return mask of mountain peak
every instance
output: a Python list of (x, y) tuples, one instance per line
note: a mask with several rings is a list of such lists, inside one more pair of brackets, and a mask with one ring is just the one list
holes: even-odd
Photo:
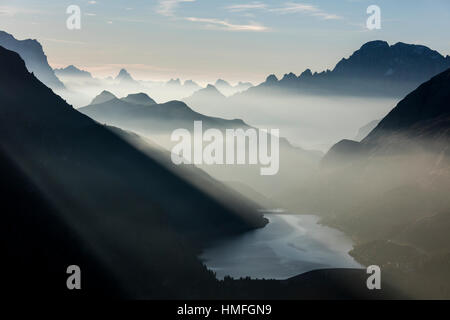
[(270, 75), (266, 78), (265, 83), (272, 84), (272, 83), (276, 83), (278, 82), (278, 78), (273, 74)]
[(389, 48), (389, 45), (387, 41), (379, 40), (374, 40), (376, 41), (371, 41), (366, 43), (361, 46), (360, 50), (370, 49), (379, 48)]
[(300, 74), (299, 78), (310, 77), (314, 76), (313, 75), (311, 70), (310, 69), (306, 69), (305, 71)]
[(100, 104), (117, 98), (115, 95), (108, 91), (104, 90), (100, 93), (100, 94), (95, 97), (90, 104), (92, 105), (96, 104)]
[(446, 60), (441, 54), (422, 45), (410, 44), (399, 42), (391, 46), (385, 41), (376, 40), (366, 43), (360, 49), (356, 51), (347, 59), (343, 59), (338, 63), (332, 73), (341, 77), (364, 79), (370, 79), (378, 81), (384, 80), (388, 77), (397, 84), (403, 82), (409, 83), (413, 82), (418, 84), (422, 83), (450, 66), (450, 61)]
[(121, 98), (121, 100), (129, 103), (141, 105), (152, 105), (157, 103), (145, 93), (136, 93), (134, 94), (129, 94), (125, 97)]
[(292, 72), (289, 73), (284, 75), (282, 79), (280, 80), (283, 81), (288, 81), (295, 80), (293, 81), (297, 80), (297, 76)]
[(119, 72), (115, 79), (116, 80), (130, 82), (134, 82), (135, 80), (133, 79), (131, 75), (126, 69), (122, 68)]

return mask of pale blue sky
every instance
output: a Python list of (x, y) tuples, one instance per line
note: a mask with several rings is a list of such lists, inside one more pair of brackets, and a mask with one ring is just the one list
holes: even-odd
[[(52, 66), (59, 67), (74, 64), (99, 76), (114, 75), (121, 67), (125, 67), (138, 79), (166, 80), (172, 77), (191, 78), (204, 82), (222, 78), (232, 81), (245, 80), (255, 82), (262, 81), (270, 72), (279, 76), (291, 71), (298, 74), (307, 68), (317, 71), (333, 67), (340, 58), (349, 55), (367, 41), (378, 39), (386, 40), (391, 44), (399, 41), (424, 44), (446, 55), (450, 53), (450, 0), (312, 0), (308, 1), (240, 0), (100, 0), (96, 1), (56, 0), (0, 0), (0, 30), (5, 30), (20, 39), (35, 38), (42, 43)], [(82, 13), (82, 29), (73, 31), (66, 29), (66, 8), (72, 4), (80, 5)], [(367, 16), (366, 9), (371, 3), (380, 6), (382, 17), (382, 30), (370, 31), (365, 28)]]

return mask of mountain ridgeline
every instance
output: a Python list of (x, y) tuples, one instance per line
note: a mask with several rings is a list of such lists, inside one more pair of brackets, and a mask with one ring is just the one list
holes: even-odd
[(29, 71), (34, 73), (37, 78), (49, 87), (53, 89), (64, 89), (64, 85), (56, 76), (53, 70), (49, 65), (46, 56), (40, 43), (36, 40), (27, 39), (25, 40), (18, 40), (10, 34), (0, 30), (0, 46), (18, 53), (25, 62), (26, 66)]
[(270, 75), (265, 82), (254, 88), (250, 88), (246, 94), (257, 94), (268, 90), (281, 93), (326, 94), (364, 96), (390, 96), (401, 97), (413, 90), (420, 84), (450, 67), (450, 56), (443, 57), (440, 53), (425, 46), (401, 43), (401, 42), (391, 45), (384, 41), (373, 41), (365, 44), (348, 58), (344, 58), (338, 62), (333, 70), (328, 70), (318, 73), (312, 73), (309, 68), (298, 76), (291, 72), (285, 75), (280, 80), (274, 75)]
[(157, 104), (154, 100), (144, 93), (132, 94), (120, 99), (108, 92), (104, 91), (92, 100), (94, 102), (87, 106), (77, 109), (81, 112), (100, 122), (123, 128), (128, 130), (132, 130), (142, 134), (169, 133), (178, 128), (185, 128), (193, 131), (193, 121), (202, 121), (205, 128), (249, 128), (243, 121), (238, 119), (232, 120), (227, 120), (219, 118), (209, 117), (196, 112), (183, 102), (175, 100), (160, 104)]
[(92, 74), (87, 71), (86, 71), (79, 69), (73, 65), (70, 65), (64, 68), (54, 69), (55, 74), (59, 77), (64, 78), (74, 78), (89, 79), (93, 79), (93, 78)]

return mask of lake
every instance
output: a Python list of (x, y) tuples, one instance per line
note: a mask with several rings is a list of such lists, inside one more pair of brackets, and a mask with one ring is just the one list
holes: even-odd
[(215, 272), (219, 280), (228, 275), (234, 278), (247, 277), (262, 279), (284, 279), (316, 269), (331, 268), (358, 268), (362, 267), (347, 253), (354, 247), (352, 241), (343, 233), (335, 229), (318, 224), (319, 218), (313, 215), (272, 214), (264, 214), (269, 219), (270, 223), (264, 227), (216, 244), (212, 247), (206, 249), (200, 257), (209, 269)]

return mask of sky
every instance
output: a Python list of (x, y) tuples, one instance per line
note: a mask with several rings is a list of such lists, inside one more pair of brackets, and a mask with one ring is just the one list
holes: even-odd
[[(368, 40), (385, 40), (392, 44), (400, 41), (425, 45), (445, 55), (450, 55), (450, 0), (300, 0), (275, 1), (271, 0), (114, 0), (83, 1), (69, 0), (0, 0), (0, 29), (10, 33), (19, 39), (33, 38), (41, 42), (52, 67), (64, 67), (71, 64), (88, 71), (99, 77), (115, 76), (123, 66), (138, 80), (167, 80), (171, 78), (193, 79), (201, 83), (211, 82), (220, 77), (234, 83), (241, 81), (261, 82), (270, 74), (281, 75), (291, 72), (298, 74), (309, 67), (313, 72), (333, 68), (342, 57), (347, 57)], [(381, 30), (366, 29), (367, 7), (374, 4), (381, 8)], [(70, 30), (65, 26), (69, 15), (65, 12), (69, 5), (78, 5), (81, 10), (81, 30)]]

